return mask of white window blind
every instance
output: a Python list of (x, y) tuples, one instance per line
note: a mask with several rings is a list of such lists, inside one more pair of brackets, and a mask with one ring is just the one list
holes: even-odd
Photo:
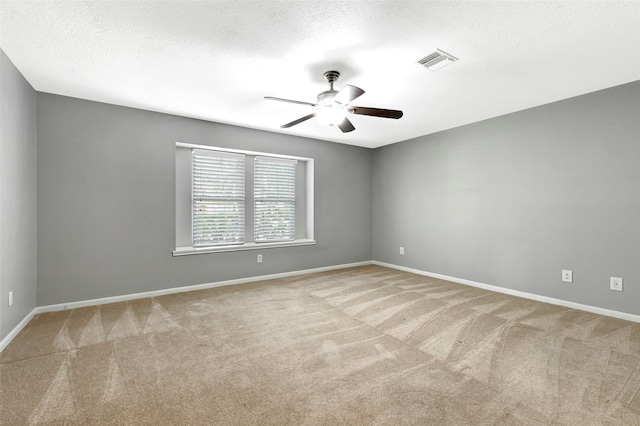
[(240, 244), (244, 243), (245, 217), (245, 155), (225, 152), (193, 149), (192, 155), (192, 243), (194, 247), (202, 246)]
[(270, 157), (255, 157), (254, 178), (254, 200), (255, 204), (254, 213), (254, 236), (255, 242), (266, 242), (295, 240), (295, 196), (296, 160)]

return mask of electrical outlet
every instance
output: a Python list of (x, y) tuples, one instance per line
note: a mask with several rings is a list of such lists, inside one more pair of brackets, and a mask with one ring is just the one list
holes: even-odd
[(12, 306), (13, 304), (13, 291), (9, 291), (8, 296), (8, 306)]
[(400, 247), (399, 250), (400, 255), (404, 255), (405, 253), (404, 247)]
[(573, 283), (572, 272), (571, 270), (562, 270), (562, 281), (564, 282)]
[(610, 277), (610, 290), (621, 291), (619, 292), (623, 291), (623, 278), (614, 277)]
[(257, 257), (257, 263), (262, 263), (263, 259), (263, 255), (262, 254), (258, 254)]

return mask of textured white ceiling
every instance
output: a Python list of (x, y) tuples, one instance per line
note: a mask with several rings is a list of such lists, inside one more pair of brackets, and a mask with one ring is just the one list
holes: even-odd
[[(0, 45), (35, 90), (243, 126), (368, 147), (377, 147), (640, 79), (640, 2), (605, 2), (549, 1), (545, 2), (315, 1), (0, 1)], [(356, 130), (346, 134), (311, 120), (286, 130), (278, 126), (313, 112), (311, 107), (267, 101), (265, 95), (314, 102), (317, 93), (328, 88), (322, 73), (333, 68), (343, 73), (335, 88), (351, 83), (367, 91), (354, 105), (404, 110), (404, 117), (399, 120), (350, 115)], [(461, 60), (434, 73), (415, 62), (439, 47)]]

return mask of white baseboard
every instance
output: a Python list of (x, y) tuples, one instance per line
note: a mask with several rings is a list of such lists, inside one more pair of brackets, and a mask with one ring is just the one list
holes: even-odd
[(31, 320), (38, 312), (38, 308), (34, 308), (31, 312), (24, 317), (5, 337), (5, 338), (0, 341), (0, 354), (9, 344), (18, 334)]
[(355, 263), (336, 265), (324, 267), (258, 276), (215, 282), (158, 290), (94, 299), (72, 302), (42, 306), (35, 308), (37, 313), (51, 312), (90, 306), (112, 303), (144, 298), (155, 297), (165, 295), (220, 287), (254, 282), (308, 274), (368, 265), (372, 264), (372, 261), (364, 261)]
[(393, 264), (376, 261), (370, 263), (377, 265), (421, 275), (453, 282), (480, 288), (487, 290), (538, 301), (570, 308), (602, 315), (640, 323), (640, 315), (632, 314), (568, 301), (521, 291), (506, 288), (445, 275), (420, 270)]

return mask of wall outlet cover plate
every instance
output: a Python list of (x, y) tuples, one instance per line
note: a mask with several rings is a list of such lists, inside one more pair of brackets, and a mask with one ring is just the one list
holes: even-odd
[(623, 291), (623, 278), (615, 277), (610, 277), (610, 290), (619, 291)]

